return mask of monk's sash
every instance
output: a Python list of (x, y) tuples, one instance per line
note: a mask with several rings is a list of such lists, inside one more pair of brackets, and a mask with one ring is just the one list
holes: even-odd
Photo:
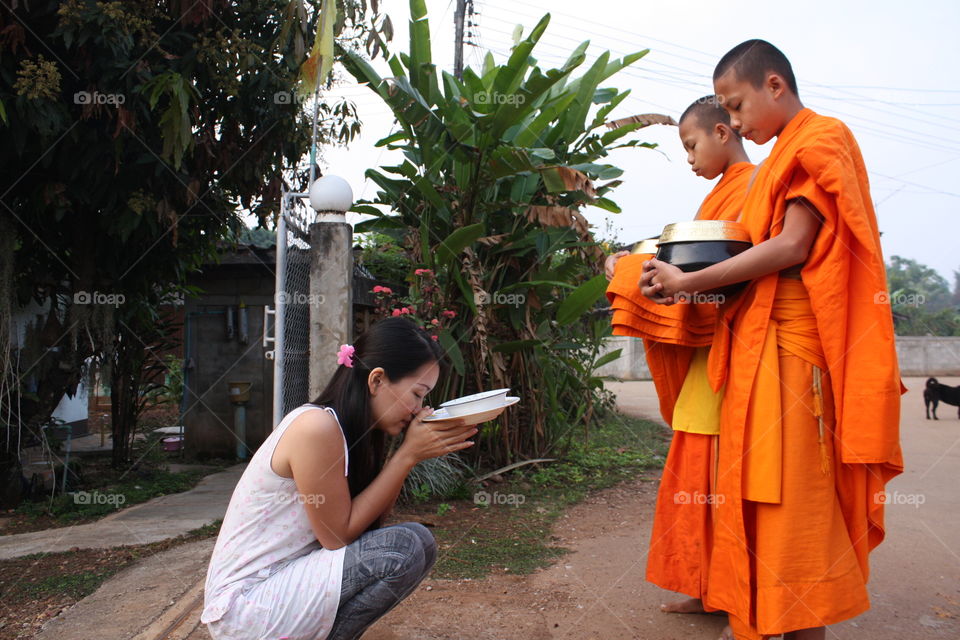
[[(782, 397), (779, 357), (782, 352), (792, 354), (811, 364), (815, 369), (815, 383), (819, 372), (827, 367), (808, 293), (801, 280), (781, 277), (778, 281), (769, 324), (761, 351), (759, 369), (751, 391), (744, 436), (745, 448), (743, 467), (743, 499), (778, 504), (781, 498), (782, 452), (782, 418), (784, 406), (793, 404), (798, 399)], [(815, 405), (821, 408), (818, 418), (822, 418), (822, 395), (818, 387), (814, 391)]]

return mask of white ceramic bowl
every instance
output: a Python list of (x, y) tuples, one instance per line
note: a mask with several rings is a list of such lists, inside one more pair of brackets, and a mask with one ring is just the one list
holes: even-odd
[(433, 414), (423, 419), (425, 422), (462, 421), (465, 427), (479, 424), (490, 421), (497, 417), (504, 412), (506, 408), (519, 402), (520, 398), (507, 396), (504, 405), (491, 409), (458, 417), (453, 417), (447, 414), (446, 408), (440, 408)]
[(449, 417), (455, 417), (477, 413), (502, 407), (505, 403), (507, 394), (510, 390), (509, 388), (500, 389), (482, 392), (447, 401), (439, 405)]

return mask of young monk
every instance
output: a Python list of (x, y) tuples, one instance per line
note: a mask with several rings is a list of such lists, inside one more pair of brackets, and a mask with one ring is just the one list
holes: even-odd
[(740, 135), (761, 145), (776, 136), (775, 146), (760, 168), (744, 202), (742, 222), (748, 227), (754, 246), (736, 257), (690, 274), (653, 259), (644, 267), (642, 293), (668, 305), (680, 291), (701, 291), (736, 282), (752, 281), (740, 303), (725, 313), (732, 332), (719, 334), (710, 351), (710, 375), (714, 389), (725, 383), (721, 420), (714, 534), (705, 607), (726, 610), (737, 640), (779, 636), (792, 639), (825, 638), (825, 627), (867, 611), (868, 553), (883, 540), (883, 494), (885, 483), (902, 471), (899, 429), (900, 382), (878, 230), (861, 153), (849, 129), (837, 119), (820, 116), (802, 105), (789, 61), (777, 48), (759, 39), (741, 43), (722, 58), (714, 73), (714, 87)]
[[(704, 613), (702, 599), (706, 590), (711, 531), (710, 471), (715, 465), (720, 395), (709, 388), (706, 370), (707, 356), (716, 318), (716, 304), (687, 304), (668, 307), (658, 305), (639, 294), (638, 285), (643, 264), (651, 255), (614, 255), (607, 260), (613, 275), (607, 294), (614, 309), (614, 334), (644, 337), (645, 355), (657, 389), (663, 419), (675, 429), (659, 490), (647, 568), (647, 579), (663, 588), (692, 596), (689, 600), (662, 605), (662, 611), (677, 613)], [(709, 180), (723, 176), (702, 203), (695, 218), (703, 220), (735, 220), (739, 215), (754, 166), (750, 164), (738, 134), (730, 127), (730, 117), (714, 96), (705, 96), (689, 106), (679, 119), (679, 134), (693, 172)]]

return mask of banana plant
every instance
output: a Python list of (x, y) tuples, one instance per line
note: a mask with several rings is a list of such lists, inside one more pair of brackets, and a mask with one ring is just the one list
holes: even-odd
[(456, 367), (443, 392), (451, 394), (507, 386), (523, 398), (520, 409), (505, 412), (476, 449), (491, 462), (507, 462), (518, 457), (544, 455), (570, 435), (571, 427), (594, 419), (603, 388), (593, 372), (604, 362), (597, 357), (600, 342), (610, 332), (607, 317), (589, 313), (603, 296), (602, 253), (581, 210), (590, 205), (615, 213), (621, 211), (609, 195), (621, 182), (622, 170), (604, 160), (613, 148), (655, 146), (628, 137), (647, 124), (643, 120), (610, 129), (609, 116), (630, 93), (603, 85), (616, 73), (644, 57), (647, 49), (613, 60), (607, 51), (587, 65), (587, 41), (575, 48), (561, 67), (542, 69), (533, 54), (550, 21), (549, 13), (512, 47), (508, 60), (499, 64), (488, 52), (480, 69), (464, 68), (461, 79), (437, 67), (432, 58), (425, 0), (410, 0), (409, 51), (387, 56), (391, 75), (383, 78), (360, 54), (345, 50), (341, 59), (351, 76), (378, 94), (395, 115), (398, 130), (378, 141), (377, 146), (403, 152), (400, 164), (369, 169), (366, 175), (379, 187), (375, 199), (355, 206), (354, 211), (373, 215), (355, 230), (385, 232), (405, 243), (414, 261), (436, 272), (448, 307), (459, 310), (458, 323), (439, 334)]

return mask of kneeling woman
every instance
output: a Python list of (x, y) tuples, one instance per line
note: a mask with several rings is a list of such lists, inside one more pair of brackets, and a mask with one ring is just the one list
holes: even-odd
[[(392, 318), (377, 323), (356, 341), (355, 348), (342, 347), (336, 374), (314, 403), (295, 409), (285, 417), (252, 458), (234, 491), (208, 569), (202, 619), (215, 640), (279, 639), (302, 640), (359, 638), (372, 623), (411, 593), (429, 572), (436, 557), (436, 543), (427, 529), (415, 522), (380, 528), (383, 517), (391, 510), (407, 475), (417, 462), (467, 448), (476, 427), (422, 422), (433, 410), (423, 407), (423, 398), (438, 382), (442, 352), (428, 334), (404, 318)], [(384, 438), (405, 432), (403, 443), (384, 464)]]

